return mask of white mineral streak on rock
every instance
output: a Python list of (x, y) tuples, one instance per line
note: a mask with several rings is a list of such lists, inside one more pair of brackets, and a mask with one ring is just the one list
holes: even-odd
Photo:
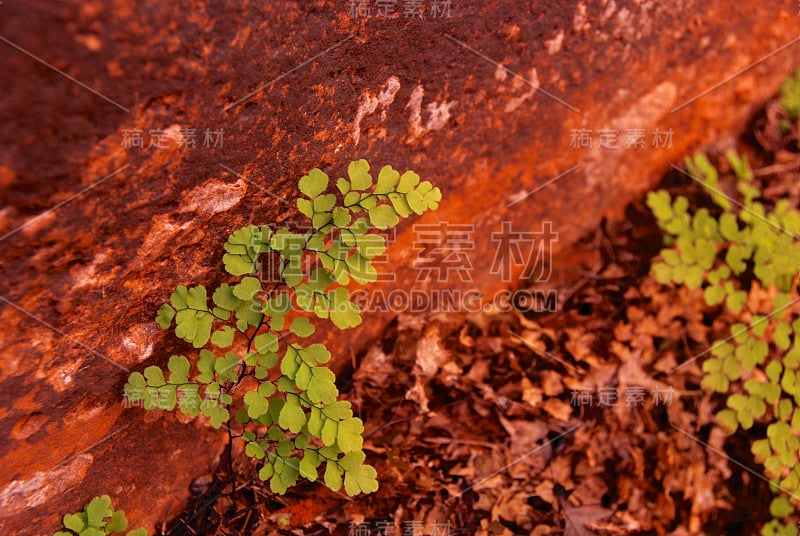
[(133, 326), (128, 330), (126, 335), (122, 337), (122, 344), (128, 351), (131, 356), (132, 354), (139, 363), (149, 358), (152, 354), (157, 336), (159, 332), (158, 326), (153, 322), (140, 323)]
[(573, 28), (576, 32), (580, 32), (582, 30), (588, 19), (588, 16), (586, 6), (583, 2), (579, 2), (576, 8), (576, 11), (573, 17)]
[(406, 108), (410, 110), (409, 125), (409, 136), (408, 143), (412, 143), (420, 138), (429, 131), (438, 130), (445, 126), (450, 117), (450, 110), (456, 103), (456, 101), (438, 103), (434, 102), (428, 104), (426, 107), (429, 117), (423, 126), (422, 116), (422, 102), (424, 95), (424, 89), (422, 85), (417, 85), (413, 90)]
[(508, 71), (503, 65), (498, 63), (495, 71), (494, 76), (495, 80), (502, 82), (506, 80), (508, 76)]
[(37, 378), (46, 380), (53, 388), (57, 392), (62, 392), (72, 387), (74, 377), (80, 370), (84, 363), (84, 359), (78, 358), (69, 361), (59, 366), (54, 366), (50, 364), (45, 367), (41, 367), (37, 372)]
[[(647, 135), (652, 136), (658, 126), (658, 121), (671, 110), (676, 100), (677, 89), (674, 83), (666, 81), (658, 85), (626, 109), (624, 113), (613, 119), (606, 125), (598, 125), (596, 130), (609, 130), (619, 134), (616, 144), (618, 148), (601, 147), (599, 143), (594, 143), (583, 165), (583, 170), (587, 180), (587, 188), (591, 189), (600, 182), (610, 180), (609, 173), (613, 172), (618, 176), (625, 176), (624, 162), (616, 162), (627, 152), (634, 149), (625, 148), (625, 133), (637, 130), (644, 130)], [(636, 170), (628, 170), (631, 176), (635, 176)]]
[(560, 29), (556, 35), (551, 39), (545, 41), (549, 55), (554, 55), (558, 53), (561, 49), (563, 41), (565, 34), (563, 29)]
[(76, 269), (72, 274), (72, 288), (73, 290), (88, 286), (93, 287), (99, 287), (110, 279), (110, 272), (98, 272), (98, 267), (106, 263), (108, 259), (107, 253), (97, 253), (89, 264)]
[(69, 462), (49, 471), (39, 471), (25, 479), (12, 481), (0, 491), (0, 517), (9, 517), (20, 513), (29, 508), (39, 506), (54, 497), (63, 493), (67, 490), (76, 486), (82, 481), (89, 467), (93, 461), (93, 457), (89, 454), (82, 454), (69, 461)]
[(540, 87), (540, 83), (537, 71), (535, 68), (531, 68), (529, 72), (530, 79), (526, 83), (520, 78), (515, 77), (514, 82), (514, 89), (526, 86), (529, 88), (527, 92), (517, 97), (511, 98), (506, 105), (505, 109), (505, 113), (510, 113), (514, 111), (527, 100), (532, 97)]
[[(369, 115), (373, 114), (379, 108), (385, 111), (388, 106), (394, 102), (395, 97), (401, 86), (399, 79), (393, 75), (387, 79), (378, 95), (373, 95), (369, 90), (365, 90), (362, 97), (362, 102), (357, 111), (353, 129), (353, 136), (354, 144), (357, 146), (360, 140), (361, 132), (360, 125), (362, 120)], [(385, 113), (381, 116), (381, 120), (385, 120)]]
[(212, 180), (204, 183), (186, 194), (184, 198), (184, 201), (178, 211), (180, 213), (191, 212), (195, 211), (205, 215), (211, 215), (228, 210), (237, 204), (243, 198), (246, 188), (244, 181), (240, 180), (233, 184)]

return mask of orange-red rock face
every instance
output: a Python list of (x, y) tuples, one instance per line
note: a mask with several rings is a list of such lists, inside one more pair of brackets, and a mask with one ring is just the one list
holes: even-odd
[[(559, 237), (553, 248), (561, 252), (608, 214), (619, 218), (623, 204), (647, 190), (691, 147), (741, 131), (747, 118), (796, 66), (799, 45), (783, 46), (795, 39), (800, 18), (795, 0), (762, 5), (720, 0), (672, 2), (544, 2), (453, 0), (450, 12), (405, 13), (400, 1), (395, 18), (350, 11), (350, 2), (242, 2), (232, 9), (215, 2), (89, 1), (53, 5), (17, 3), (3, 7), (3, 98), (0, 104), (0, 236), (0, 322), (0, 527), (4, 534), (50, 534), (64, 512), (77, 510), (93, 496), (108, 492), (136, 524), (152, 525), (182, 508), (191, 480), (214, 465), (225, 438), (214, 430), (119, 405), (127, 371), (165, 363), (168, 355), (187, 351), (185, 345), (157, 329), (151, 318), (177, 283), (213, 285), (221, 282), (221, 246), (228, 234), (244, 224), (291, 221), (297, 217), (292, 205), (298, 177), (314, 166), (339, 175), (353, 158), (415, 170), (441, 187), (446, 197), (439, 211), (414, 223), (471, 226), (469, 282), (455, 269), (440, 286), (490, 293), (509, 286), (493, 264), (498, 243), (491, 233), (539, 231), (547, 220)], [(401, 226), (386, 265), (397, 277), (382, 289), (436, 288), (436, 281), (417, 282), (421, 246), (417, 227)], [(390, 314), (376, 314), (348, 337), (327, 337), (344, 362), (383, 327)], [(19, 49), (50, 63), (49, 68)]]

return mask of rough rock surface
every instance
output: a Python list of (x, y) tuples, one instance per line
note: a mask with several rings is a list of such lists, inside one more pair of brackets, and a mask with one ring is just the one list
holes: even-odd
[[(416, 223), (475, 224), (470, 287), (488, 293), (507, 285), (490, 269), (497, 244), (489, 239), (508, 220), (513, 231), (537, 232), (547, 220), (559, 237), (554, 249), (561, 252), (605, 216), (619, 216), (624, 203), (646, 190), (691, 147), (736, 132), (796, 65), (798, 16), (795, 0), (765, 4), (727, 0), (562, 2), (453, 0), (450, 12), (434, 15), (430, 1), (421, 16), (408, 17), (401, 1), (394, 17), (383, 17), (372, 2), (369, 13), (353, 13), (347, 1), (143, 2), (73, 0), (58, 3), (10, 2), (2, 5), (2, 101), (0, 105), (0, 261), (2, 269), (0, 316), (0, 533), (50, 534), (64, 512), (77, 510), (94, 495), (108, 493), (136, 524), (154, 525), (181, 508), (191, 481), (215, 464), (225, 437), (204, 427), (120, 406), (121, 388), (129, 370), (138, 370), (186, 348), (152, 323), (155, 310), (177, 283), (216, 284), (221, 280), (221, 245), (229, 233), (244, 224), (293, 220), (297, 178), (313, 166), (341, 174), (350, 160), (366, 157), (375, 164), (415, 170), (441, 187), (446, 198), (439, 211)], [(390, 254), (398, 278), (385, 288), (407, 288), (415, 282), (414, 260), (419, 254), (411, 224), (400, 228)], [(343, 367), (390, 315), (374, 315), (354, 334), (331, 341)], [(652, 147), (655, 130), (673, 131), (671, 147)], [(617, 149), (601, 148), (602, 129), (618, 130)], [(645, 147), (625, 148), (626, 135), (643, 128)], [(144, 147), (122, 147), (134, 128), (143, 130)], [(224, 132), (222, 142), (206, 148), (205, 130)], [(581, 147), (578, 128), (592, 139), (592, 148)]]

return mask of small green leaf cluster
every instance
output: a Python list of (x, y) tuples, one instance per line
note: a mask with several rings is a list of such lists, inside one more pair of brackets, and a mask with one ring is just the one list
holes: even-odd
[[(234, 279), (222, 284), (209, 295), (204, 286), (179, 286), (157, 313), (156, 321), (163, 330), (174, 326), (174, 334), (200, 351), (194, 366), (185, 355), (170, 356), (166, 373), (155, 365), (131, 374), (124, 390), (128, 403), (140, 403), (146, 409), (177, 410), (189, 416), (205, 415), (216, 429), (224, 424), (246, 443), (244, 452), (261, 463), (259, 475), (275, 493), (284, 493), (301, 477), (314, 482), (324, 470), (323, 482), (334, 491), (343, 488), (350, 496), (377, 490), (376, 470), (364, 462), (362, 421), (354, 415), (349, 401), (340, 401), (334, 374), (326, 365), (332, 356), (324, 344), (301, 342), (315, 333), (313, 318), (330, 321), (341, 330), (361, 324), (361, 311), (346, 286), (376, 281), (377, 272), (371, 261), (386, 250), (385, 239), (371, 230), (392, 228), (403, 218), (437, 209), (442, 192), (410, 170), (402, 174), (385, 165), (373, 179), (366, 159), (349, 163), (347, 177), (335, 180), (336, 193), (328, 193), (333, 181), (321, 170), (313, 169), (299, 180), (298, 210), (311, 221), (308, 229), (297, 231), (250, 225), (232, 233), (224, 246), (223, 266)], [(265, 269), (276, 275), (264, 280)]]
[(799, 68), (794, 76), (787, 79), (782, 85), (780, 89), (781, 100), (780, 101), (781, 105), (785, 108), (791, 120), (795, 121), (800, 119), (800, 70)]
[[(83, 511), (72, 514), (66, 514), (63, 518), (63, 525), (66, 530), (56, 532), (52, 536), (104, 536), (124, 532), (129, 524), (124, 512), (120, 510), (114, 510), (109, 495), (92, 498), (89, 504), (84, 507)], [(127, 536), (147, 536), (147, 532), (143, 527), (127, 533)]]
[(717, 182), (717, 172), (705, 155), (700, 154), (686, 161), (691, 175), (701, 181), (721, 211), (718, 217), (712, 216), (708, 209), (702, 208), (692, 214), (688, 213), (689, 201), (682, 195), (673, 200), (667, 191), (651, 192), (646, 200), (666, 236), (666, 242), (670, 247), (661, 251), (661, 260), (653, 265), (653, 276), (662, 284), (672, 283), (683, 284), (690, 288), (703, 288), (706, 303), (713, 306), (723, 304), (734, 313), (741, 313), (748, 295), (742, 284), (742, 277), (750, 270), (763, 288), (775, 287), (779, 293), (775, 303), (788, 303), (789, 295), (792, 291), (800, 259), (800, 242), (796, 239), (800, 231), (800, 215), (787, 200), (780, 200), (771, 211), (757, 200), (760, 192), (753, 182), (753, 175), (748, 166), (746, 157), (741, 158), (731, 151), (727, 156), (737, 174), (737, 188), (743, 200), (736, 206), (720, 191)]
[[(750, 429), (755, 422), (768, 422), (767, 437), (754, 442), (751, 450), (775, 489), (793, 495), (800, 493), (800, 330), (800, 319), (791, 313), (790, 306), (797, 298), (797, 277), (800, 264), (800, 213), (782, 198), (770, 210), (759, 200), (761, 193), (745, 158), (728, 151), (726, 156), (736, 177), (739, 202), (725, 197), (719, 188), (717, 171), (705, 155), (699, 154), (687, 160), (688, 171), (706, 188), (717, 208), (714, 213), (704, 207), (690, 214), (688, 200), (682, 196), (672, 199), (668, 192), (661, 191), (648, 194), (647, 203), (664, 233), (667, 247), (660, 252), (661, 260), (653, 264), (652, 274), (662, 284), (674, 283), (702, 289), (705, 302), (710, 306), (722, 306), (737, 315), (746, 311), (750, 291), (755, 287), (767, 289), (772, 297), (769, 315), (749, 310), (749, 324), (738, 322), (730, 326), (730, 336), (713, 344), (710, 357), (701, 364), (704, 374), (701, 384), (707, 391), (728, 394), (726, 407), (717, 413), (718, 424), (731, 433), (740, 428)], [(784, 525), (780, 520), (793, 513), (797, 503), (783, 495), (777, 495), (771, 509), (776, 519), (764, 528), (763, 534), (797, 534), (794, 524)]]

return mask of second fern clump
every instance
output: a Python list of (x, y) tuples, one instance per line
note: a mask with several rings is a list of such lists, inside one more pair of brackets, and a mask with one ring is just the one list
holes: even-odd
[(797, 535), (796, 524), (782, 521), (794, 512), (800, 495), (800, 330), (800, 319), (791, 306), (798, 301), (798, 270), (800, 266), (800, 213), (784, 198), (770, 208), (762, 202), (760, 190), (746, 159), (728, 151), (726, 156), (736, 176), (737, 199), (722, 192), (717, 171), (703, 153), (687, 160), (687, 168), (692, 177), (703, 185), (717, 209), (702, 208), (690, 213), (688, 199), (682, 196), (673, 199), (667, 191), (649, 193), (647, 203), (665, 234), (666, 248), (652, 268), (653, 276), (662, 284), (674, 283), (702, 289), (706, 305), (723, 307), (744, 321), (732, 324), (729, 336), (715, 342), (710, 349), (711, 356), (703, 361), (702, 385), (706, 390), (727, 395), (726, 408), (716, 413), (719, 424), (732, 434), (738, 427), (749, 429), (757, 422), (766, 423), (766, 436), (754, 442), (751, 449), (777, 493), (769, 508), (775, 519), (764, 527), (762, 534)]
[(795, 75), (786, 80), (782, 85), (780, 89), (781, 100), (781, 104), (788, 114), (790, 119), (793, 121), (800, 119), (800, 70), (799, 68)]

